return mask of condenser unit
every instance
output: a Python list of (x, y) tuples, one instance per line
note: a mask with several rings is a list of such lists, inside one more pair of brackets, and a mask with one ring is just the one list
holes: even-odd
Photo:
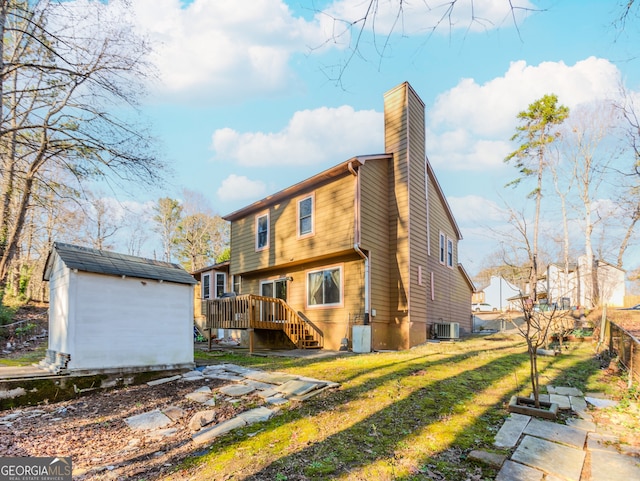
[(459, 339), (459, 323), (455, 322), (450, 323), (435, 323), (435, 334), (438, 339)]

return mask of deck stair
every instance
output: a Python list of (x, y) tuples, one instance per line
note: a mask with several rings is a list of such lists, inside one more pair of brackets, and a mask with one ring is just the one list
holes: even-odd
[(253, 329), (282, 330), (298, 349), (321, 349), (323, 345), (323, 337), (321, 332), (301, 316), (282, 299), (249, 294), (210, 300), (206, 301), (206, 327), (212, 331), (216, 329)]

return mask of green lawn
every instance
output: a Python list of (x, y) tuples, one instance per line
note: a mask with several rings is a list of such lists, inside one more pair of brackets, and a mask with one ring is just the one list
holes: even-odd
[[(429, 343), (409, 351), (376, 353), (344, 356), (319, 360), (231, 355), (215, 356), (211, 362), (229, 362), (339, 382), (342, 387), (324, 393), (300, 404), (293, 403), (267, 422), (250, 426), (218, 439), (212, 445), (176, 468), (170, 478), (254, 480), (441, 480), (494, 479), (496, 471), (468, 460), (466, 455), (473, 449), (486, 449), (498, 452), (492, 445), (495, 434), (508, 414), (504, 408), (513, 394), (529, 395), (528, 359), (522, 338), (496, 335), (468, 339), (458, 342)], [(609, 391), (615, 384), (604, 380), (590, 343), (575, 343), (562, 356), (538, 358), (542, 385), (550, 384), (572, 386), (588, 391)]]

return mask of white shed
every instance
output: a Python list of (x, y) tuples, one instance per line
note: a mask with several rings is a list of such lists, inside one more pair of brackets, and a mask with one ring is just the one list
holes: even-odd
[(50, 295), (48, 352), (44, 363), (49, 369), (57, 371), (171, 369), (194, 367), (193, 348), (193, 286), (197, 281), (179, 265), (111, 252), (55, 242), (48, 257), (43, 277), (49, 284)]

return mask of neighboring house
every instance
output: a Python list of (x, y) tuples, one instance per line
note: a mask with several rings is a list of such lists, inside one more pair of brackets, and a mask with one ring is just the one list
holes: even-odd
[(50, 299), (48, 349), (45, 364), (54, 370), (89, 371), (160, 369), (193, 367), (193, 286), (197, 281), (178, 265), (121, 254), (60, 243), (54, 243), (47, 259), (43, 279), (49, 282)]
[[(425, 105), (407, 82), (384, 94), (385, 153), (354, 157), (312, 177), (224, 217), (231, 222), (231, 249), (230, 272), (238, 294), (249, 294), (281, 299), (298, 315), (322, 335), (324, 348), (337, 349), (353, 341), (354, 326), (358, 327), (358, 338), (373, 349), (406, 349), (424, 342), (432, 336), (434, 323), (458, 323), (461, 334), (471, 332), (470, 302), (474, 284), (458, 262), (458, 244), (462, 236), (433, 170), (425, 155)], [(246, 319), (243, 313), (255, 312), (275, 322), (281, 322), (262, 306), (254, 308), (244, 303), (244, 311), (235, 317)], [(251, 329), (257, 340), (267, 333)]]
[(480, 303), (485, 302), (489, 304), (500, 311), (517, 310), (521, 310), (521, 304), (511, 298), (520, 295), (521, 291), (519, 288), (512, 284), (501, 276), (492, 276), (486, 286), (474, 294), (474, 302)]
[[(205, 309), (207, 300), (220, 298), (225, 294), (233, 292), (232, 280), (229, 275), (229, 270), (230, 260), (205, 267), (191, 273), (197, 282), (194, 291), (194, 322), (199, 331), (208, 337), (209, 333), (206, 329)], [(233, 336), (237, 336), (237, 333), (232, 333), (227, 330), (220, 329), (212, 334), (219, 339)]]
[[(560, 308), (568, 308), (572, 306), (581, 306), (592, 307), (596, 304), (601, 305), (607, 305), (611, 307), (623, 307), (626, 289), (624, 270), (602, 260), (594, 260), (588, 263), (586, 256), (579, 256), (577, 264), (570, 264), (568, 270), (558, 264), (550, 264), (545, 275), (538, 284), (539, 295), (549, 304), (554, 304)], [(594, 292), (594, 276), (597, 280), (596, 286), (597, 292)]]

